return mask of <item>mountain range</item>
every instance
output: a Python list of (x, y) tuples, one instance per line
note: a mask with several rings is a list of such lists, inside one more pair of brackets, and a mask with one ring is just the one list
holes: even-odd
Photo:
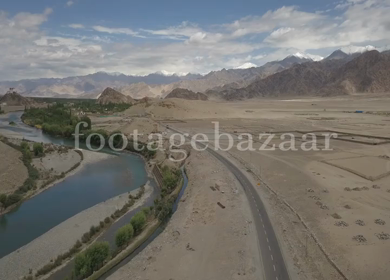
[(390, 53), (386, 52), (380, 53), (375, 50), (358, 55), (346, 55), (339, 52), (332, 54), (329, 59), (325, 59), (317, 62), (309, 62), (295, 65), (286, 70), (276, 73), (265, 78), (258, 78), (253, 82), (247, 86), (238, 88), (225, 86), (224, 90), (211, 90), (207, 92), (208, 95), (221, 98), (227, 100), (237, 100), (261, 97), (307, 96), (312, 95), (323, 96), (353, 94), (354, 93), (379, 93), (390, 92)]
[[(130, 76), (119, 73), (110, 73), (100, 72), (88, 75), (63, 78), (48, 78), (7, 82), (0, 82), (0, 93), (5, 92), (10, 88), (14, 88), (18, 92), (25, 96), (48, 97), (64, 97), (97, 98), (104, 89), (109, 87), (135, 99), (140, 99), (144, 97), (164, 97), (177, 88), (184, 89), (195, 92), (205, 93), (211, 97), (220, 98), (231, 100), (259, 96), (276, 96), (296, 93), (296, 95), (313, 94), (313, 87), (324, 87), (324, 84), (331, 83), (333, 88), (341, 86), (334, 78), (330, 78), (331, 74), (345, 64), (361, 56), (362, 53), (356, 53), (348, 54), (338, 49), (325, 59), (317, 56), (309, 56), (299, 53), (289, 56), (282, 60), (269, 62), (259, 67), (253, 67), (242, 69), (224, 69), (217, 71), (213, 71), (205, 75), (195, 74), (188, 74), (184, 76), (172, 75), (166, 75), (162, 73), (156, 73), (145, 76)], [(362, 87), (356, 87), (354, 81), (349, 90), (358, 90)], [(370, 90), (383, 88), (375, 84)], [(322, 89), (322, 93), (331, 94), (326, 89)], [(300, 79), (309, 79), (304, 82)], [(371, 53), (368, 51), (363, 54)]]

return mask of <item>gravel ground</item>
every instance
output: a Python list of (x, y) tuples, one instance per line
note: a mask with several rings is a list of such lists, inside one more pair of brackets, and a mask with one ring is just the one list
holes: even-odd
[[(36, 270), (49, 262), (60, 254), (65, 252), (74, 245), (77, 240), (80, 239), (83, 234), (89, 230), (92, 225), (98, 225), (100, 221), (114, 213), (118, 209), (122, 208), (124, 204), (128, 201), (128, 193), (126, 193), (94, 206), (70, 218), (62, 223), (18, 250), (0, 259), (0, 280), (16, 280), (28, 274), (30, 268)], [(153, 188), (147, 183), (145, 195), (138, 201), (134, 205), (131, 209), (139, 207), (147, 197), (151, 195)], [(130, 192), (135, 195), (139, 189)]]

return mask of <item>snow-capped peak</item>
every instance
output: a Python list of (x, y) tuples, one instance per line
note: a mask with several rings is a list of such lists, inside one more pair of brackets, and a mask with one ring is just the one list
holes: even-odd
[(303, 59), (310, 59), (314, 61), (320, 61), (324, 59), (324, 57), (318, 55), (314, 55), (305, 53), (298, 52), (292, 55), (293, 56)]
[(178, 72), (178, 73), (166, 71), (167, 70), (160, 70), (162, 71), (158, 71), (153, 74), (157, 74), (165, 76), (179, 76), (179, 77), (188, 75), (190, 73)]
[(253, 63), (249, 62), (247, 62), (235, 68), (236, 69), (246, 69), (250, 68), (257, 67), (257, 65)]
[(361, 53), (363, 53), (369, 51), (376, 50), (377, 48), (371, 45), (363, 46), (355, 46), (351, 45), (349, 46), (348, 46), (341, 48), (342, 51), (348, 54)]

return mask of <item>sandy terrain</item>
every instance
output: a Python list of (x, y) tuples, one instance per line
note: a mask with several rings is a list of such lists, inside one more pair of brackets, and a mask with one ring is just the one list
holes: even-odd
[[(282, 151), (278, 149), (271, 151), (243, 152), (233, 148), (230, 152), (237, 161), (252, 169), (256, 179), (259, 175), (275, 193), (271, 192), (264, 184), (258, 191), (268, 207), (269, 213), (280, 240), (288, 263), (293, 262), (292, 279), (342, 279), (342, 274), (348, 279), (358, 280), (373, 279), (383, 280), (388, 279), (390, 259), (390, 203), (390, 178), (387, 174), (390, 170), (390, 144), (375, 145), (334, 140), (331, 143), (333, 151)], [(341, 98), (293, 100), (288, 101), (274, 100), (264, 100), (223, 104), (233, 112), (231, 118), (214, 118), (220, 122), (222, 131), (233, 133), (247, 132), (256, 135), (262, 132), (288, 131), (301, 136), (297, 131), (314, 131), (333, 130), (345, 133), (352, 133), (383, 137), (390, 137), (390, 117), (385, 116), (390, 104), (390, 99), (379, 96), (354, 96)], [(194, 119), (187, 119), (183, 122), (166, 123), (189, 133), (204, 132), (212, 139), (213, 125), (210, 120), (202, 119), (201, 115), (194, 115)], [(362, 140), (369, 143), (378, 143), (383, 140), (371, 140), (366, 137), (350, 136), (349, 140)], [(270, 144), (278, 144), (284, 141), (275, 139)], [(354, 113), (358, 109), (368, 113)], [(241, 111), (243, 118), (235, 118)], [(322, 248), (330, 259), (326, 260)], [(261, 143), (255, 143), (255, 148), (259, 148)], [(306, 229), (300, 218), (308, 228)]]
[(136, 129), (139, 135), (138, 140), (142, 142), (147, 142), (148, 138), (148, 135), (152, 133), (157, 131), (159, 127), (157, 123), (149, 118), (141, 117), (130, 117), (126, 118), (118, 117), (98, 118), (94, 117), (96, 118), (92, 118), (93, 124), (93, 129), (103, 129), (109, 132), (117, 131), (121, 131), (123, 133), (129, 137), (127, 138), (132, 138), (131, 133), (132, 135)]
[(18, 151), (14, 149), (0, 141), (0, 183), (0, 193), (8, 194), (13, 192), (19, 187), (23, 185), (24, 181), (28, 178), (28, 174), (27, 169), (21, 159), (23, 155)]
[[(0, 259), (0, 279), (16, 280), (28, 274), (30, 268), (34, 270), (41, 268), (45, 264), (59, 255), (69, 250), (82, 235), (89, 230), (91, 226), (96, 225), (107, 217), (114, 213), (117, 209), (121, 209), (124, 204), (128, 202), (128, 193), (126, 193), (89, 208), (70, 218), (16, 251)], [(145, 184), (145, 195), (131, 207), (129, 211), (140, 206), (151, 194), (153, 189), (149, 184)], [(138, 189), (129, 193), (135, 195), (138, 193)]]
[[(110, 280), (139, 279), (186, 279), (222, 280), (229, 279), (263, 279), (262, 269), (256, 265), (260, 262), (260, 256), (257, 245), (257, 237), (246, 197), (242, 189), (229, 172), (215, 159), (206, 153), (193, 152), (187, 163), (187, 169), (189, 180), (189, 184), (179, 205), (179, 209), (173, 216), (164, 232), (128, 264), (109, 277)], [(227, 207), (223, 210), (216, 203), (220, 202)], [(220, 190), (209, 188), (214, 186), (219, 185)]]
[(72, 150), (68, 150), (68, 152), (64, 153), (53, 152), (45, 155), (45, 157), (39, 158), (33, 158), (33, 166), (38, 169), (42, 173), (50, 173), (53, 175), (60, 175), (61, 173), (65, 173), (78, 163), (81, 162), (81, 157), (76, 151)]
[(179, 120), (183, 119), (202, 118), (212, 118), (239, 117), (239, 113), (236, 116), (236, 112), (229, 110), (230, 107), (225, 105), (222, 103), (199, 101), (192, 101), (181, 99), (171, 99), (167, 100), (156, 100), (147, 104), (144, 103), (138, 104), (125, 111), (123, 114), (127, 116), (139, 117), (142, 116), (150, 116), (157, 119), (175, 119)]

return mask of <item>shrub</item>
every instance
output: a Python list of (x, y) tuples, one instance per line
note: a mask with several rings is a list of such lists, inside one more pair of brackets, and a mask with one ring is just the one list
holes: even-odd
[(76, 276), (80, 276), (84, 278), (88, 277), (95, 271), (99, 270), (103, 265), (105, 261), (109, 256), (110, 250), (108, 242), (97, 242), (85, 250), (85, 252), (78, 254), (75, 259), (75, 266), (74, 268)]
[(130, 224), (127, 225), (122, 227), (117, 231), (115, 239), (116, 245), (120, 248), (127, 244), (133, 236), (134, 234), (134, 230), (132, 225)]
[(5, 207), (7, 199), (7, 195), (5, 194), (0, 194), (0, 204), (4, 207)]
[(44, 151), (43, 150), (43, 145), (39, 143), (34, 143), (33, 146), (33, 151), (35, 156), (39, 156), (43, 155)]
[(106, 217), (104, 221), (106, 224), (109, 224), (111, 221), (110, 217)]
[(132, 218), (130, 222), (133, 227), (135, 232), (138, 233), (141, 231), (146, 222), (146, 217), (143, 211), (139, 212), (135, 215)]
[(22, 198), (22, 196), (18, 194), (12, 194), (8, 196), (6, 201), (5, 204), (5, 208), (6, 208), (14, 204), (19, 202)]
[(21, 149), (23, 150), (27, 150), (28, 149), (29, 151), (29, 146), (27, 142), (26, 141), (22, 141), (20, 145)]
[(151, 212), (150, 208), (146, 207), (147, 208), (143, 208), (142, 211), (145, 215), (147, 218), (150, 214), (150, 210)]
[(85, 232), (87, 233), (84, 233), (81, 239), (82, 243), (88, 243), (90, 241), (91, 237), (89, 232)]
[(98, 231), (96, 229), (95, 226), (91, 226), (90, 229), (89, 233), (91, 237)]

